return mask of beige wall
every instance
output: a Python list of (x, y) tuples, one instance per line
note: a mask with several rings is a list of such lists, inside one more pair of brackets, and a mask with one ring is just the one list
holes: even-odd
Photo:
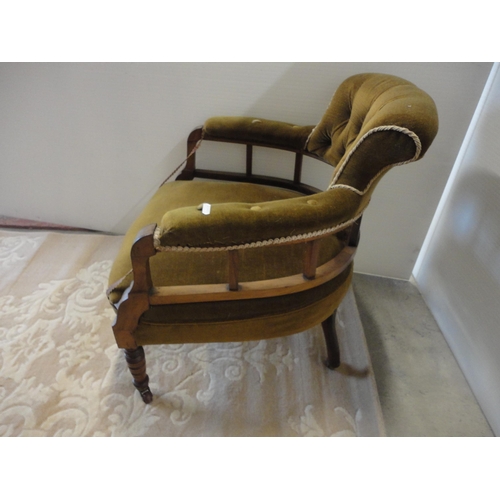
[[(123, 232), (157, 186), (184, 158), (186, 137), (190, 130), (212, 115), (251, 115), (303, 124), (315, 124), (321, 117), (335, 89), (342, 80), (355, 73), (370, 71), (391, 73), (411, 80), (429, 93), (437, 102), (441, 126), (437, 139), (424, 160), (391, 172), (381, 183), (364, 218), (362, 242), (356, 263), (356, 271), (408, 279), (491, 67), (489, 63), (137, 63), (100, 64), (88, 63), (23, 64), (1, 63), (0, 71), (0, 214), (117, 232)], [(311, 166), (304, 179), (321, 187), (326, 186), (330, 172), (322, 167)], [(205, 149), (199, 155), (209, 163), (214, 162), (212, 151)]]
[(496, 64), (457, 162), (429, 234), (426, 240), (424, 250), (414, 271), (417, 284), (448, 342), (496, 435), (500, 435), (500, 142), (497, 134), (500, 129), (500, 71)]

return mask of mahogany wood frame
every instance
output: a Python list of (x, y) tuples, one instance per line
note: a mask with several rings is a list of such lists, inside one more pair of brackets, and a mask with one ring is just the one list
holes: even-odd
[[(303, 194), (315, 194), (322, 191), (319, 189), (301, 182), (303, 156), (305, 155), (320, 161), (327, 163), (323, 158), (307, 151), (303, 149), (288, 148), (283, 146), (277, 145), (265, 144), (254, 142), (215, 138), (203, 132), (203, 127), (197, 127), (190, 133), (187, 143), (187, 152), (188, 158), (185, 166), (181, 173), (176, 177), (176, 180), (193, 180), (195, 177), (200, 178), (231, 181), (238, 182), (248, 182), (256, 184), (261, 184), (293, 190)], [(206, 141), (222, 142), (246, 145), (246, 166), (245, 173), (238, 173), (224, 172), (206, 169), (200, 169), (196, 167), (196, 156), (195, 149), (201, 140)], [(295, 160), (293, 181), (281, 178), (253, 174), (253, 146), (278, 149), (295, 153)]]
[[(226, 285), (205, 285), (154, 287), (149, 266), (149, 258), (155, 255), (154, 236), (155, 224), (147, 226), (139, 232), (131, 250), (133, 280), (116, 306), (117, 315), (113, 325), (113, 330), (118, 347), (125, 349), (125, 357), (133, 378), (133, 382), (145, 403), (150, 403), (152, 399), (146, 368), (144, 349), (136, 343), (133, 333), (137, 327), (141, 316), (153, 305), (204, 302), (226, 300), (241, 300), (290, 294), (313, 288), (333, 279), (349, 266), (354, 257), (359, 238), (360, 218), (348, 228), (340, 231), (339, 238), (345, 245), (341, 252), (334, 258), (318, 268), (319, 248), (321, 237), (307, 241), (302, 274), (269, 280), (240, 283), (238, 279), (238, 250), (228, 250), (228, 277)], [(304, 194), (314, 194), (322, 191), (301, 182), (303, 154), (319, 160), (324, 160), (303, 150), (298, 150), (264, 144), (235, 141), (225, 141), (204, 135), (201, 127), (197, 127), (188, 137), (188, 157), (185, 167), (175, 180), (191, 180), (195, 177), (240, 182), (247, 182), (291, 189)], [(246, 145), (246, 170), (244, 174), (221, 172), (196, 168), (195, 149), (202, 139), (237, 143)], [(253, 146), (271, 147), (295, 152), (294, 180), (252, 174)], [(335, 326), (336, 311), (322, 322), (327, 350), (326, 366), (332, 370), (340, 365), (340, 355)], [(289, 245), (298, 243), (285, 243)]]

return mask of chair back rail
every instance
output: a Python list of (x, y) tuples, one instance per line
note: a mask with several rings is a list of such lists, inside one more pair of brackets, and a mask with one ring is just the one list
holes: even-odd
[[(322, 190), (301, 182), (303, 158), (305, 155), (314, 159), (329, 164), (323, 158), (307, 151), (278, 146), (265, 145), (256, 143), (225, 139), (215, 138), (203, 133), (203, 127), (198, 127), (191, 132), (188, 138), (187, 145), (187, 158), (185, 167), (176, 178), (176, 180), (191, 180), (195, 178), (200, 178), (238, 182), (245, 182), (289, 189), (305, 194), (315, 194), (321, 192)], [(226, 172), (207, 169), (201, 169), (196, 167), (196, 149), (199, 145), (200, 141), (207, 141), (222, 142), (246, 145), (246, 156), (245, 173)], [(284, 179), (276, 177), (253, 174), (253, 150), (254, 146), (283, 150), (295, 153), (295, 158), (293, 180)]]

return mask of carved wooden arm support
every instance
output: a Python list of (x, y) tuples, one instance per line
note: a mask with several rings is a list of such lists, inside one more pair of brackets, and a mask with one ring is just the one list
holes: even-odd
[(156, 225), (155, 223), (144, 228), (139, 232), (131, 250), (131, 256), (134, 280), (124, 293), (120, 301), (117, 305), (118, 312), (113, 326), (113, 330), (118, 347), (128, 349), (136, 349), (137, 345), (133, 336), (133, 332), (137, 326), (140, 318), (143, 313), (149, 309), (149, 295), (153, 286), (151, 276), (149, 262), (149, 258), (157, 253), (154, 247), (154, 232)]

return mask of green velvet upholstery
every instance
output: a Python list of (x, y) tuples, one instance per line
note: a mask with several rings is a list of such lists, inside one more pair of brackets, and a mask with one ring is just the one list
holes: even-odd
[(251, 142), (259, 145), (281, 147), (300, 150), (304, 149), (308, 138), (314, 126), (301, 126), (277, 121), (248, 117), (214, 117), (207, 120), (204, 125), (204, 135), (208, 138), (239, 142)]
[(306, 238), (315, 233), (334, 231), (353, 221), (360, 213), (363, 206), (361, 197), (350, 189), (341, 188), (307, 196), (297, 196), (293, 198), (256, 203), (237, 202), (216, 204), (212, 206), (210, 217), (203, 216), (196, 206), (185, 207), (165, 213), (161, 220), (158, 235), (161, 247), (188, 247), (211, 248), (247, 245), (261, 243), (280, 238)]
[[(154, 242), (157, 252), (149, 261), (154, 286), (227, 283), (227, 249), (240, 249), (240, 281), (264, 280), (302, 273), (305, 242), (313, 238), (326, 235), (321, 244), (319, 261), (320, 265), (338, 254), (345, 243), (336, 235), (362, 215), (379, 180), (391, 167), (417, 160), (425, 154), (437, 132), (438, 122), (435, 104), (425, 92), (401, 78), (379, 74), (363, 74), (353, 76), (340, 85), (323, 117), (317, 125), (302, 126), (250, 117), (216, 117), (208, 119), (203, 126), (203, 139), (233, 142), (288, 149), (315, 157), (332, 165), (332, 181), (323, 192), (306, 196), (284, 189), (247, 183), (180, 181), (165, 184), (157, 192), (127, 233), (110, 275), (109, 300), (116, 307), (132, 280), (130, 250), (138, 231), (149, 224), (157, 224)], [(351, 265), (340, 275), (324, 284), (299, 293), (276, 297), (219, 302), (151, 306), (142, 316), (133, 334), (138, 345), (169, 343), (251, 340), (296, 333), (324, 321), (338, 307), (350, 284), (353, 269)], [(211, 215), (203, 215), (199, 209), (201, 203), (211, 203)]]
[(325, 114), (310, 136), (306, 149), (319, 155), (336, 167), (333, 179), (336, 184), (348, 184), (363, 192), (372, 180), (388, 166), (421, 158), (430, 146), (438, 130), (438, 117), (435, 103), (429, 95), (408, 81), (397, 77), (381, 74), (360, 74), (347, 79), (338, 88)]
[[(178, 181), (165, 184), (160, 188), (126, 233), (120, 252), (114, 262), (111, 271), (109, 281), (111, 288), (109, 295), (112, 304), (117, 303), (132, 280), (131, 269), (130, 249), (139, 230), (152, 223), (160, 223), (165, 213), (192, 211), (201, 220), (211, 219), (212, 215), (204, 216), (196, 207), (205, 202), (224, 205), (239, 199), (253, 206), (261, 206), (269, 200), (279, 201), (307, 198), (297, 193), (282, 189), (245, 183), (236, 184), (217, 182)], [(159, 252), (149, 260), (155, 286), (203, 284), (227, 282), (227, 258), (224, 252)], [(270, 246), (262, 248), (250, 248), (240, 252), (240, 273), (241, 281), (265, 280), (300, 273), (302, 269), (304, 249), (304, 245)], [(340, 251), (340, 244), (335, 235), (322, 241), (320, 260), (321, 265)], [(190, 208), (181, 208), (188, 204), (193, 204)], [(250, 211), (255, 214), (261, 211)]]
[[(321, 322), (338, 307), (351, 281), (352, 266), (339, 276), (322, 286), (294, 295), (251, 300), (153, 306), (144, 314), (134, 335), (140, 345), (171, 343), (201, 342), (210, 337), (209, 332), (215, 329), (217, 341), (252, 340), (260, 336), (275, 337), (302, 331), (303, 326)], [(218, 182), (178, 181), (163, 185), (127, 232), (119, 254), (115, 260), (110, 275), (110, 285), (114, 284), (108, 294), (111, 304), (116, 304), (132, 281), (130, 249), (139, 229), (160, 220), (165, 213), (182, 211), (182, 206), (192, 202), (197, 217), (210, 220), (195, 208), (201, 203), (226, 204), (235, 200), (242, 200), (252, 206), (260, 206), (272, 200), (276, 201), (309, 198), (283, 189), (244, 183), (235, 184)], [(225, 252), (185, 252), (167, 251), (158, 253), (150, 259), (151, 272), (155, 286), (185, 285), (227, 283), (227, 257)], [(240, 251), (240, 278), (242, 282), (277, 278), (302, 273), (305, 247), (301, 244), (251, 248)], [(322, 240), (319, 261), (319, 266), (340, 252), (341, 244), (334, 234)]]
[(422, 154), (426, 152), (437, 132), (438, 121), (435, 103), (425, 92), (406, 80), (390, 75), (368, 73), (353, 76), (344, 81), (338, 88), (324, 115), (314, 130), (309, 140), (307, 150), (313, 151), (327, 159), (332, 165), (336, 165), (356, 141), (370, 130), (382, 126), (399, 126), (413, 131), (419, 138), (423, 147)]

